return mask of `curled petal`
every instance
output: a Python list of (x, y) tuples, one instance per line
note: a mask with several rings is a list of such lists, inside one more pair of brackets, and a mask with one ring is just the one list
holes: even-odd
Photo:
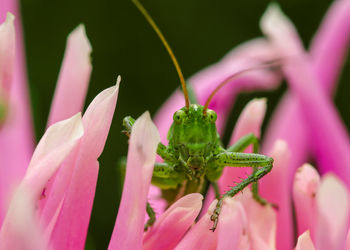
[(295, 250), (314, 250), (315, 248), (312, 241), (310, 236), (310, 232), (308, 231), (306, 231), (298, 237), (297, 245), (296, 246)]
[(349, 194), (346, 187), (344, 185), (338, 178), (330, 174), (323, 177), (319, 190), (316, 196), (316, 200), (318, 212), (317, 228), (316, 235), (316, 248), (321, 250), (324, 249), (344, 249), (347, 233), (348, 233), (350, 205), (349, 200)]
[(150, 231), (145, 234), (143, 241), (143, 249), (173, 249), (193, 223), (201, 209), (202, 205), (203, 196), (197, 193), (193, 193), (183, 197), (177, 201), (170, 207), (157, 219), (155, 223), (150, 230)]
[(92, 68), (90, 55), (91, 53), (91, 46), (86, 35), (84, 25), (80, 25), (68, 36), (65, 54), (59, 76), (48, 121), (48, 125), (71, 116), (71, 115), (82, 111)]
[(305, 164), (296, 171), (293, 187), (293, 194), (294, 204), (296, 212), (296, 216), (298, 235), (307, 230), (310, 230), (313, 239), (314, 238), (316, 229), (317, 215), (317, 211), (316, 196), (320, 183), (320, 177), (316, 170), (309, 164)]
[[(95, 194), (99, 165), (97, 160), (101, 153), (104, 147), (112, 120), (118, 95), (120, 76), (115, 86), (106, 89), (96, 96), (87, 109), (83, 117), (83, 124), (85, 133), (81, 140), (78, 151), (75, 156), (75, 161), (71, 162), (70, 168), (65, 168), (66, 171), (72, 172), (69, 186), (66, 186), (67, 182), (64, 182), (63, 177), (61, 182), (54, 183), (50, 195), (51, 201), (57, 204), (56, 206), (50, 206), (52, 216), (61, 205), (59, 202), (64, 198), (61, 209), (51, 236), (52, 245), (56, 249), (83, 249), (89, 224), (93, 201)], [(59, 171), (63, 176), (67, 176), (66, 173)]]
[(142, 239), (147, 196), (148, 191), (151, 180), (156, 154), (157, 146), (160, 140), (158, 132), (151, 120), (149, 113), (147, 112), (137, 119), (132, 129), (129, 145), (126, 173), (122, 197), (115, 225), (108, 249), (142, 249)]

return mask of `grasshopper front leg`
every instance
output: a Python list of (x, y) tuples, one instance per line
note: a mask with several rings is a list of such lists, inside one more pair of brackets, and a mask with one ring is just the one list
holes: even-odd
[[(243, 152), (248, 146), (253, 145), (253, 153), (257, 154), (259, 151), (259, 138), (254, 135), (253, 133), (249, 133), (241, 138), (233, 145), (227, 149), (227, 151), (232, 152)], [(258, 182), (253, 182), (252, 185), (252, 194), (254, 199), (259, 203), (263, 205), (265, 205), (269, 203), (263, 198), (259, 195), (258, 188)], [(255, 172), (259, 169), (257, 167), (253, 167), (253, 172)], [(273, 204), (272, 204), (270, 205), (277, 206)]]
[(247, 178), (243, 180), (235, 186), (228, 191), (219, 199), (215, 209), (212, 214), (211, 219), (214, 223), (213, 228), (210, 230), (215, 231), (217, 224), (223, 201), (224, 197), (231, 197), (235, 196), (238, 192), (242, 191), (245, 187), (252, 183), (256, 182), (264, 176), (271, 171), (273, 164), (273, 159), (267, 156), (258, 154), (251, 154), (235, 152), (231, 152), (225, 151), (214, 156), (210, 162), (210, 166), (217, 166), (223, 168), (224, 166), (239, 167), (252, 167), (257, 169)]

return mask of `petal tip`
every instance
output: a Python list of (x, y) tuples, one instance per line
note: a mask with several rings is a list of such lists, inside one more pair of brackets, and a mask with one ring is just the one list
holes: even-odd
[(5, 23), (6, 21), (6, 23), (11, 22), (13, 22), (15, 20), (15, 16), (10, 12), (7, 12), (6, 17)]
[(86, 34), (85, 24), (80, 24), (69, 34), (68, 39), (69, 42), (79, 45), (77, 47), (84, 51), (90, 56), (92, 49), (90, 42)]

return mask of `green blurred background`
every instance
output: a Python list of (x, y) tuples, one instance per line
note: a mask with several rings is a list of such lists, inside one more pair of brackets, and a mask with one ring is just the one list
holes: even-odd
[[(129, 0), (102, 1), (82, 0), (63, 0), (57, 1), (35, 0), (22, 0), (21, 4), (30, 89), (34, 118), (36, 138), (40, 138), (44, 131), (51, 101), (62, 59), (67, 35), (80, 23), (85, 23), (87, 34), (93, 48), (93, 70), (86, 103), (88, 104), (100, 91), (114, 84), (119, 73), (122, 77), (117, 106), (108, 140), (100, 160), (100, 172), (87, 242), (87, 249), (106, 249), (115, 221), (121, 190), (121, 183), (116, 166), (118, 159), (127, 152), (127, 139), (120, 133), (123, 116), (130, 115), (137, 117), (147, 109), (154, 115), (156, 111), (179, 84), (177, 75), (170, 59), (155, 33)], [(143, 0), (142, 2), (160, 27), (172, 47), (187, 78), (204, 67), (217, 61), (236, 45), (261, 35), (258, 24), (261, 16), (269, 2), (265, 0), (249, 0), (241, 1), (223, 0), (219, 1), (207, 0), (179, 0), (175, 1), (153, 0)], [(306, 47), (310, 41), (331, 2), (324, 0), (291, 0), (279, 2), (284, 11), (295, 23)], [(237, 100), (224, 139), (227, 142), (231, 130), (241, 110), (250, 99), (257, 96), (267, 96), (269, 101), (268, 114), (264, 126), (286, 87), (284, 83), (280, 88), (273, 92), (265, 93), (241, 94)], [(340, 113), (348, 128), (350, 127), (349, 97), (350, 65), (346, 64), (342, 75), (335, 101)]]

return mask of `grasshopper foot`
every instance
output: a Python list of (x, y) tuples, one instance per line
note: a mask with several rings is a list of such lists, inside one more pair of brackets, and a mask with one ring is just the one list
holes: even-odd
[(149, 218), (144, 226), (144, 230), (145, 232), (155, 223), (156, 219), (156, 215), (153, 209), (149, 203), (150, 202), (147, 202), (146, 207), (146, 211), (149, 217)]
[(213, 213), (210, 218), (213, 222), (213, 226), (210, 230), (214, 232), (216, 230), (219, 218), (219, 216), (220, 214), (223, 201), (222, 197), (221, 199), (219, 199), (213, 212)]
[(151, 227), (152, 227), (155, 221), (155, 218), (149, 218), (144, 226), (144, 230), (145, 232)]

